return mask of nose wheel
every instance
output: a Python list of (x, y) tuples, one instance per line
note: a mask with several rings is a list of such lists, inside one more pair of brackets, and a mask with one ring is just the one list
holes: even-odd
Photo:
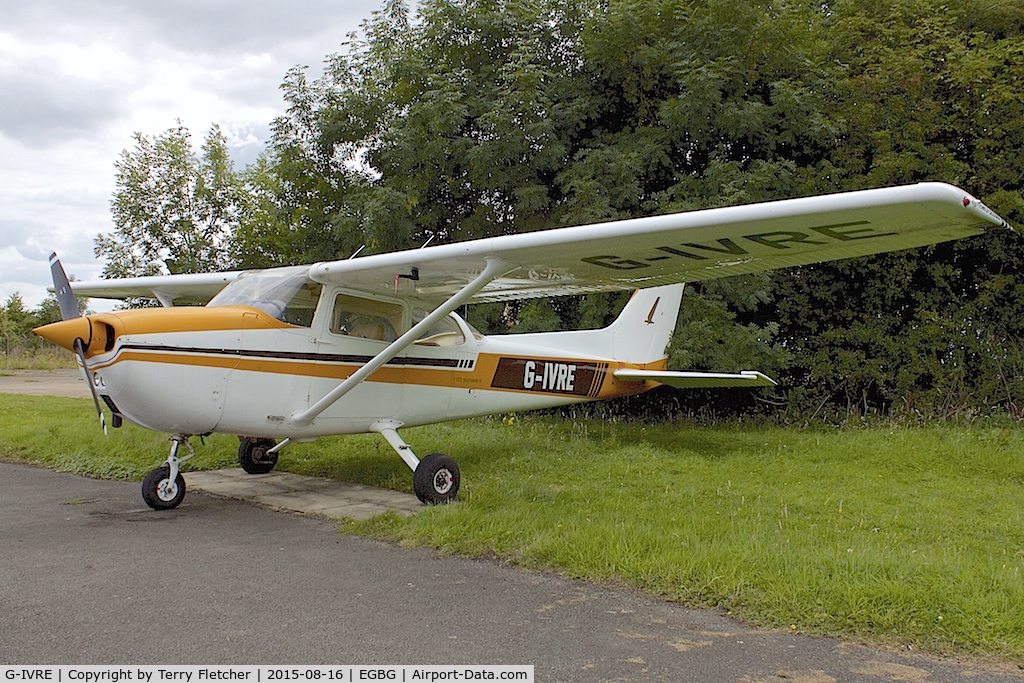
[(169, 467), (165, 465), (152, 470), (145, 478), (142, 485), (142, 496), (147, 505), (156, 510), (166, 510), (176, 508), (184, 498), (186, 489), (184, 480), (180, 472), (171, 480)]
[[(142, 496), (147, 505), (155, 510), (166, 510), (176, 508), (183, 500), (186, 490), (185, 482), (179, 470), (179, 463), (194, 456), (194, 451), (185, 436), (177, 435), (172, 438), (171, 452), (165, 464), (152, 470), (144, 479), (142, 485)], [(182, 443), (189, 449), (189, 454), (182, 458), (177, 457), (178, 449)]]

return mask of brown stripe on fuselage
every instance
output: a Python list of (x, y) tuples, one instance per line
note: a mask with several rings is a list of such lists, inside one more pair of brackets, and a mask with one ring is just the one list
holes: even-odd
[[(480, 389), (573, 396), (583, 399), (597, 399), (638, 393), (654, 387), (656, 383), (624, 382), (614, 379), (611, 370), (621, 368), (665, 370), (665, 361), (643, 365), (554, 357), (541, 358), (486, 354), (479, 354), (471, 369), (457, 369), (458, 359), (435, 359), (419, 357), (398, 357), (378, 370), (366, 381), (468, 389)], [(130, 348), (120, 349), (112, 360), (92, 366), (95, 371), (126, 362), (137, 362), (204, 367), (218, 367), (223, 369), (344, 380), (370, 359), (361, 357), (340, 361), (318, 356), (314, 353), (290, 354), (280, 352), (230, 349), (181, 349), (165, 346), (147, 348), (140, 344), (133, 344)], [(525, 389), (521, 377), (515, 378), (515, 373), (524, 372), (528, 362), (576, 367), (571, 391), (566, 388), (567, 377), (559, 389), (557, 374), (553, 385), (545, 387), (542, 366), (539, 388)]]

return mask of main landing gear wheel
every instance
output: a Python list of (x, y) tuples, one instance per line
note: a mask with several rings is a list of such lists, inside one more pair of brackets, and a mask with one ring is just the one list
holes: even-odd
[(239, 464), (244, 471), (249, 474), (266, 474), (275, 468), (278, 458), (277, 452), (267, 452), (276, 445), (276, 441), (268, 438), (254, 439), (247, 437), (242, 437), (238, 453)]
[(423, 458), (419, 463), (414, 472), (414, 490), (420, 501), (426, 504), (440, 504), (447, 503), (453, 500), (458, 492), (460, 481), (460, 473), (456, 462), (450, 457), (441, 453), (434, 453)]
[(176, 508), (183, 500), (186, 490), (185, 481), (179, 472), (172, 482), (170, 475), (170, 468), (167, 464), (153, 470), (144, 478), (142, 485), (142, 495), (145, 502), (155, 510), (166, 510)]

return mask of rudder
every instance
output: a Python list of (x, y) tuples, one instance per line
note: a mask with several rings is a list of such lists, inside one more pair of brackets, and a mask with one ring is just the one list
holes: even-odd
[(616, 360), (643, 365), (648, 365), (665, 359), (667, 346), (675, 327), (684, 287), (683, 283), (636, 290), (615, 321), (606, 329), (612, 336), (613, 354)]

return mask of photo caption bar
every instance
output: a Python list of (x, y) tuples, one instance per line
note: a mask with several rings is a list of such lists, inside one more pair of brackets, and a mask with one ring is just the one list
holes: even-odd
[(229, 681), (242, 681), (246, 683), (357, 683), (363, 681), (378, 681), (402, 683), (436, 683), (450, 681), (513, 681), (521, 683), (535, 683), (533, 665), (317, 665), (291, 666), (239, 665), (172, 665), (166, 666), (144, 665), (91, 665), (83, 666), (61, 665), (0, 665), (0, 683), (157, 683), (203, 683)]

